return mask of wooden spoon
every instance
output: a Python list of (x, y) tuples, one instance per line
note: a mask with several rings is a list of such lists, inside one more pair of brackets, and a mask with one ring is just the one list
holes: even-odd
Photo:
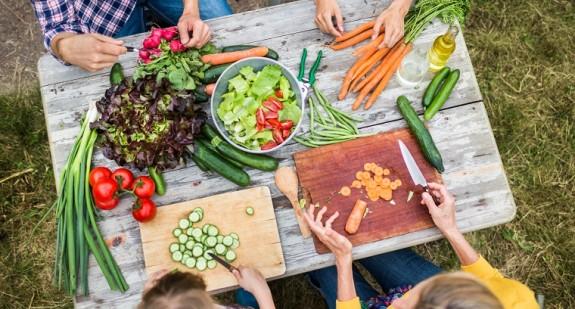
[(288, 199), (292, 205), (294, 209), (297, 221), (299, 225), (301, 234), (304, 238), (308, 238), (311, 236), (311, 232), (307, 224), (304, 219), (302, 210), (300, 207), (298, 199), (298, 180), (297, 175), (293, 167), (281, 167), (276, 170), (275, 176), (275, 182), (278, 188)]

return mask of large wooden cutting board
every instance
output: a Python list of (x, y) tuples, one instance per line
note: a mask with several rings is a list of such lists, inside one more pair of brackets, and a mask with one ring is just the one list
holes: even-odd
[[(294, 154), (298, 177), (306, 197), (311, 199), (311, 203), (318, 203), (329, 208), (324, 218), (339, 210), (340, 216), (334, 223), (334, 229), (342, 234), (347, 235), (354, 246), (432, 227), (433, 223), (426, 208), (420, 204), (422, 188), (413, 184), (401, 155), (398, 143), (398, 138), (402, 140), (407, 146), (424, 175), (427, 181), (442, 182), (440, 175), (425, 159), (414, 137), (407, 128), (341, 143), (298, 152)], [(363, 170), (364, 163), (373, 162), (382, 167), (390, 169), (392, 179), (399, 178), (403, 184), (393, 192), (394, 205), (389, 201), (379, 200), (375, 202), (370, 201), (364, 190), (352, 188), (352, 194), (348, 198), (338, 194), (342, 186), (350, 186), (355, 177), (357, 171)], [(362, 221), (358, 232), (353, 235), (346, 234), (344, 230), (346, 221), (357, 199), (361, 199), (367, 202), (369, 211)], [(318, 253), (325, 253), (329, 250), (315, 238), (314, 243)], [(413, 197), (407, 202), (409, 191), (414, 192)]]
[[(155, 219), (148, 223), (141, 223), (140, 228), (146, 271), (149, 275), (161, 269), (166, 269), (170, 270), (176, 268), (182, 271), (193, 271), (178, 262), (172, 261), (169, 251), (169, 244), (178, 240), (172, 235), (172, 230), (177, 227), (179, 220), (186, 217), (196, 207), (203, 207), (205, 216), (198, 226), (208, 223), (216, 225), (224, 235), (233, 232), (239, 235), (240, 247), (236, 249), (237, 259), (232, 264), (236, 266), (243, 265), (255, 267), (267, 278), (278, 276), (284, 274), (286, 269), (269, 188), (265, 187), (257, 187), (250, 189), (226, 193), (195, 200), (159, 207)], [(235, 278), (223, 266), (219, 265), (214, 270), (207, 269), (200, 273), (206, 282), (208, 291), (217, 290), (237, 285)], [(249, 216), (244, 212), (247, 206), (253, 207), (255, 211), (254, 216)]]

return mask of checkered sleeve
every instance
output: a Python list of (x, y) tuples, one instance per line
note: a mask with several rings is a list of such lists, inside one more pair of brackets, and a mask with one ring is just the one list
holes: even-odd
[(51, 47), (52, 40), (58, 33), (67, 32), (79, 33), (83, 32), (81, 27), (75, 16), (73, 5), (70, 0), (33, 0), (32, 3), (38, 20), (44, 35), (44, 44), (47, 50), (53, 54)]

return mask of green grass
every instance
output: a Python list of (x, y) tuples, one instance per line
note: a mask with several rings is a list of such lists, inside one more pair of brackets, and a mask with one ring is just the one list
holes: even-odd
[[(575, 195), (575, 37), (572, 32), (575, 27), (575, 9), (571, 1), (500, 0), (475, 2), (464, 31), (465, 36), (501, 155), (518, 209), (516, 218), (508, 224), (468, 234), (468, 238), (483, 255), (505, 274), (527, 284), (538, 293), (545, 294), (547, 308), (575, 308), (575, 213), (573, 200)], [(0, 97), (0, 307), (39, 307), (50, 308), (71, 306), (71, 300), (52, 288), (50, 284), (53, 255), (54, 216), (49, 217), (31, 236), (31, 230), (55, 197), (52, 171), (40, 98), (36, 89), (26, 93)], [(270, 283), (279, 308), (321, 308), (323, 303), (320, 297), (300, 275)], [(416, 249), (448, 270), (459, 267), (455, 256), (444, 240), (417, 247)], [(224, 294), (219, 298), (229, 300), (232, 295)]]

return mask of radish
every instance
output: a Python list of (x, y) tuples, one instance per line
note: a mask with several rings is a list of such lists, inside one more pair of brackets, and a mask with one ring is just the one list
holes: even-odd
[(148, 59), (150, 55), (149, 51), (145, 50), (140, 50), (138, 53), (140, 59)]
[(168, 42), (172, 41), (177, 34), (177, 29), (173, 28), (175, 27), (171, 27), (169, 28), (163, 29), (162, 34), (162, 38), (168, 41)]
[(159, 28), (152, 28), (150, 37), (160, 37), (160, 38), (162, 37), (163, 29)]
[(170, 43), (170, 48), (172, 52), (177, 53), (181, 52), (186, 50), (186, 48), (181, 42), (178, 38), (177, 40), (172, 40)]
[(146, 38), (143, 42), (143, 47), (147, 49), (151, 49), (156, 48), (160, 45), (161, 41), (161, 38), (159, 37), (152, 37), (154, 36)]

